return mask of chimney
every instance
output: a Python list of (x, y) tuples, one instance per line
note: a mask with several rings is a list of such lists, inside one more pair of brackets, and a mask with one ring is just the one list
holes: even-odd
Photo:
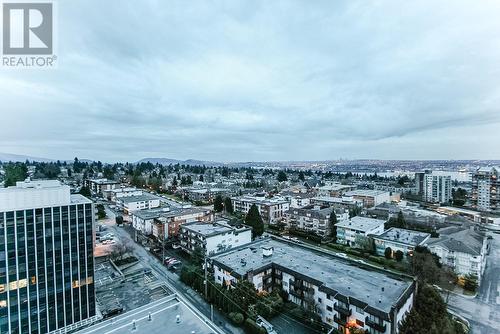
[(267, 246), (263, 246), (265, 247), (262, 247), (263, 252), (262, 250), (263, 257), (268, 257), (272, 256), (273, 252), (273, 247)]

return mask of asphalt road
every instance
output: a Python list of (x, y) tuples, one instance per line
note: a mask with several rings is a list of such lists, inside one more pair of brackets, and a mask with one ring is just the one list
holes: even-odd
[(471, 323), (471, 334), (496, 334), (500, 333), (500, 288), (499, 284), (500, 276), (500, 235), (492, 233), (493, 239), (488, 241), (490, 242), (490, 253), (487, 257), (485, 270), (483, 276), (483, 280), (479, 289), (477, 296), (473, 298), (451, 293), (448, 298), (448, 308), (462, 316)]
[[(115, 223), (114, 214), (112, 211), (106, 208), (108, 218), (105, 222), (110, 232), (114, 233), (119, 241), (129, 240), (134, 249), (133, 252), (134, 254), (144, 266), (149, 266), (158, 279), (162, 280), (173, 290), (179, 295), (183, 297), (193, 304), (199, 311), (209, 318), (211, 317), (211, 308), (210, 304), (206, 303), (200, 295), (195, 291), (181, 282), (177, 274), (170, 272), (154, 255), (147, 251), (139, 244), (135, 243), (129, 233), (122, 227), (117, 227)], [(225, 316), (220, 313), (214, 308), (214, 316), (213, 321), (228, 334), (242, 334), (245, 332), (240, 328), (232, 326), (226, 319)]]

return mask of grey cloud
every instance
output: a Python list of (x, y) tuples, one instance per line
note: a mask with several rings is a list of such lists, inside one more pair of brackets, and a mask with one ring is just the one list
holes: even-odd
[[(126, 2), (122, 1), (74, 1), (59, 3), (59, 68), (53, 71), (2, 71), (0, 77), (1, 117), (9, 127), (0, 132), (0, 151), (70, 159), (75, 155), (104, 160), (132, 160), (151, 155), (178, 158), (200, 158), (214, 160), (319, 159), (338, 158), (414, 158), (414, 151), (422, 158), (497, 158), (487, 146), (491, 140), (500, 141), (499, 133), (490, 129), (500, 124), (498, 77), (500, 70), (500, 25), (495, 14), (500, 6), (495, 0), (472, 4), (467, 1), (437, 3), (430, 1), (407, 3), (384, 1), (371, 4), (362, 1), (318, 2), (219, 1), (210, 4), (203, 2), (161, 1)], [(475, 133), (474, 146), (469, 145), (456, 132)]]

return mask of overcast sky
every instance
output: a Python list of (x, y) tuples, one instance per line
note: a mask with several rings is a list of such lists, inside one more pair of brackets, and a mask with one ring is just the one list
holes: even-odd
[(192, 158), (219, 161), (314, 160), (345, 158), (420, 159), (500, 159), (500, 1), (421, 1), (233, 1), (72, 1), (59, 1), (56, 24), (58, 68), (50, 70), (0, 70), (0, 152), (31, 155), (58, 159), (87, 158), (105, 161), (133, 161), (146, 157)]

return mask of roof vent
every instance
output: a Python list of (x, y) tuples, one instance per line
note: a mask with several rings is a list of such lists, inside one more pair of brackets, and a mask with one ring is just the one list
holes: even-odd
[(180, 315), (176, 315), (176, 323), (180, 323), (182, 321), (180, 319)]
[(263, 248), (262, 246), (262, 251), (263, 257), (268, 257), (272, 256), (273, 252), (273, 247), (265, 246)]

